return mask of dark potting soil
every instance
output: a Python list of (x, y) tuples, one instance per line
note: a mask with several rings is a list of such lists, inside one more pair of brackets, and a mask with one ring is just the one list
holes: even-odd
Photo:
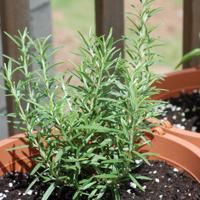
[[(146, 192), (142, 192), (135, 188), (135, 183), (128, 183), (119, 185), (119, 189), (121, 196), (121, 200), (161, 200), (159, 199), (168, 200), (200, 200), (200, 185), (185, 173), (181, 172), (174, 168), (162, 162), (158, 161), (152, 161), (150, 166), (144, 165), (139, 168), (137, 172), (145, 176), (151, 177), (153, 179), (150, 181), (144, 181), (142, 184)], [(10, 173), (0, 178), (0, 200), (41, 200), (41, 195), (44, 191), (45, 187), (42, 183), (38, 183), (28, 194), (24, 195), (26, 189), (31, 180), (28, 174)], [(61, 192), (56, 191), (49, 200), (71, 200), (73, 191), (68, 188), (65, 188), (65, 191)], [(108, 200), (112, 199), (109, 191), (106, 196), (101, 200)]]
[(193, 92), (189, 93), (182, 92), (179, 97), (167, 99), (167, 104), (163, 106), (158, 109), (161, 113), (160, 119), (165, 119), (170, 121), (175, 127), (192, 131), (196, 132), (200, 132), (200, 90), (194, 90)]

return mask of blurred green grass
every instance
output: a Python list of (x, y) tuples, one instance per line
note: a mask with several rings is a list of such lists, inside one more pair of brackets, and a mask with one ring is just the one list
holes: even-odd
[(182, 37), (181, 37), (178, 35), (173, 35), (175, 36), (170, 36), (164, 40), (161, 42), (163, 42), (163, 46), (160, 47), (158, 51), (161, 55), (163, 57), (163, 61), (162, 65), (170, 68), (175, 69), (175, 67), (180, 60), (180, 59), (182, 55)]
[(174, 4), (181, 5), (182, 5), (183, 1), (184, 0), (170, 0), (176, 3)]
[[(70, 28), (70, 30), (74, 32), (76, 35), (77, 31), (81, 31), (82, 33), (87, 34), (92, 26), (93, 30), (95, 26), (94, 0), (51, 0), (52, 4), (53, 10), (59, 12), (62, 16), (62, 20), (57, 20), (59, 21), (54, 20), (54, 24), (55, 28), (60, 26)], [(164, 41), (164, 46), (163, 46), (159, 49), (159, 53), (163, 56), (164, 60), (162, 64), (163, 65), (171, 68), (172, 67), (176, 65), (181, 56), (182, 52), (182, 42), (181, 33), (177, 33), (175, 36), (175, 34), (171, 35), (165, 35)], [(183, 0), (171, 0), (172, 3), (176, 6), (181, 6), (183, 2)], [(160, 39), (163, 40), (163, 38)]]
[(80, 31), (86, 33), (88, 33), (90, 27), (94, 27), (94, 1), (92, 0), (51, 0), (52, 2), (52, 6), (55, 11), (60, 11), (63, 16), (63, 20), (57, 24), (53, 24), (56, 26), (64, 26), (72, 29), (72, 31)]

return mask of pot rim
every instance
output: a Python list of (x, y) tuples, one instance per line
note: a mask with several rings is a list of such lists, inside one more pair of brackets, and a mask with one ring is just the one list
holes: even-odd
[[(200, 148), (187, 141), (169, 133), (165, 132), (164, 135), (155, 134), (152, 140), (152, 146), (145, 146), (140, 150), (151, 152), (158, 152), (159, 155), (151, 157), (148, 159), (159, 160), (163, 160), (175, 167), (181, 168), (187, 172), (192, 176), (200, 183)], [(20, 149), (15, 150), (14, 154), (10, 154), (10, 152), (6, 151), (1, 151), (6, 148), (13, 147), (14, 144), (18, 145), (24, 143), (26, 135), (24, 134), (19, 134), (6, 139), (0, 141), (0, 148), (2, 156), (1, 155), (0, 170), (0, 176), (9, 171), (27, 172), (32, 168), (34, 164), (31, 158), (36, 155), (30, 151), (30, 148)], [(179, 156), (182, 151), (183, 156)], [(164, 132), (166, 130), (163, 128)], [(17, 159), (14, 157), (17, 156)], [(171, 147), (168, 146), (171, 145)]]
[[(180, 71), (177, 71), (166, 74), (165, 79), (160, 82), (155, 84), (156, 87), (162, 88), (166, 91), (164, 91), (159, 94), (154, 96), (153, 99), (161, 99), (163, 100), (167, 98), (173, 97), (177, 97), (179, 96), (181, 92), (191, 92), (191, 91), (196, 89), (200, 89), (200, 83), (199, 79), (200, 75), (200, 64), (199, 66), (190, 68), (184, 69)], [(200, 148), (200, 133), (195, 132), (193, 131), (185, 130), (178, 128), (172, 127), (174, 128), (169, 127), (171, 128), (165, 128), (165, 131), (180, 138), (184, 138), (185, 140), (189, 141)]]

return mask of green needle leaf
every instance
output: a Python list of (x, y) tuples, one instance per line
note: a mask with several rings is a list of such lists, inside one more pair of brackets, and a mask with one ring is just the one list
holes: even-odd
[(196, 48), (198, 49), (195, 49), (188, 53), (183, 56), (181, 60), (177, 65), (175, 68), (176, 68), (176, 69), (180, 67), (181, 64), (182, 66), (182, 64), (187, 62), (191, 60), (196, 57), (200, 56), (200, 48)]
[(13, 151), (21, 149), (29, 148), (29, 145), (20, 145), (22, 146), (18, 146), (6, 149), (6, 151)]
[(48, 200), (48, 199), (52, 193), (55, 189), (56, 188), (56, 184), (54, 183), (52, 183), (44, 194), (42, 198), (42, 200)]

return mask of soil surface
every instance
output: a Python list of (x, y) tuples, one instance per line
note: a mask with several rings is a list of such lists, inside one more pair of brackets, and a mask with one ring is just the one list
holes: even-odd
[(181, 93), (179, 97), (167, 99), (166, 101), (168, 102), (167, 104), (159, 108), (158, 110), (162, 113), (160, 119), (165, 119), (170, 121), (175, 127), (192, 131), (196, 132), (200, 132), (200, 90), (195, 90), (191, 93)]
[[(138, 168), (137, 172), (145, 176), (151, 177), (153, 179), (150, 181), (146, 181), (142, 183), (145, 192), (141, 192), (136, 188), (134, 183), (128, 183), (119, 185), (119, 188), (122, 200), (133, 200), (131, 199), (140, 200), (161, 200), (159, 199), (168, 200), (200, 200), (200, 185), (185, 173), (179, 171), (179, 170), (159, 161), (152, 161), (150, 166), (144, 165)], [(41, 200), (41, 194), (44, 193), (45, 188), (43, 184), (39, 183), (26, 195), (24, 193), (31, 180), (28, 174), (10, 173), (0, 178), (0, 200)], [(65, 191), (62, 192), (56, 191), (49, 200), (71, 200), (73, 191), (68, 188), (65, 188)], [(112, 199), (109, 191), (103, 199), (104, 200)]]

